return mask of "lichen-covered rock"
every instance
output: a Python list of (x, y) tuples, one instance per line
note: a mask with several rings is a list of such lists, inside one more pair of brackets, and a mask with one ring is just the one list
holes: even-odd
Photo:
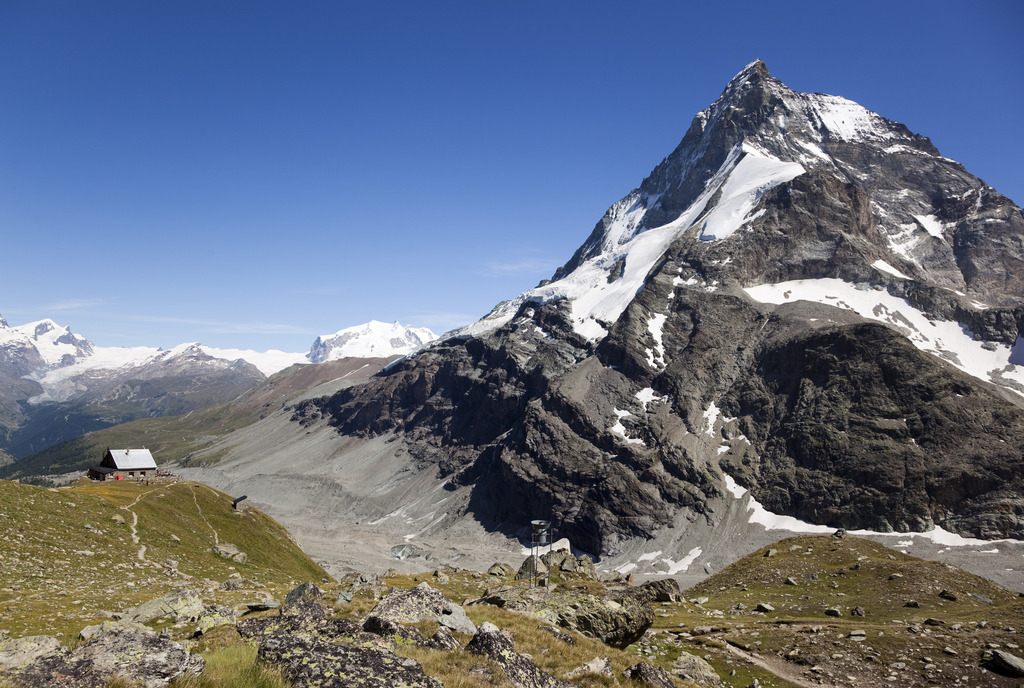
[(479, 601), (512, 610), (527, 613), (549, 623), (587, 635), (614, 647), (623, 648), (641, 638), (654, 621), (654, 611), (648, 599), (625, 595), (618, 600), (607, 597), (570, 589), (556, 590), (542, 594), (536, 591), (522, 588), (507, 588), (487, 592)]
[(675, 579), (669, 578), (659, 580), (649, 581), (634, 588), (628, 588), (622, 591), (619, 596), (627, 595), (639, 598), (645, 599), (651, 602), (676, 602), (682, 599), (682, 593), (678, 583)]
[(289, 592), (286, 597), (285, 602), (280, 611), (281, 615), (290, 616), (311, 617), (321, 619), (326, 618), (327, 610), (323, 603), (323, 595), (319, 588), (312, 582), (306, 582)]
[(531, 660), (516, 652), (510, 638), (497, 627), (488, 622), (484, 622), (466, 648), (469, 652), (490, 658), (500, 666), (507, 679), (517, 688), (573, 688), (573, 684), (556, 678), (538, 668)]
[(183, 589), (168, 594), (156, 599), (147, 602), (125, 613), (124, 619), (143, 624), (162, 619), (172, 619), (176, 622), (195, 620), (202, 613), (204, 606), (201, 598), (195, 591)]
[(374, 634), (382, 637), (409, 642), (419, 645), (425, 645), (426, 642), (421, 633), (415, 628), (404, 626), (394, 621), (377, 616), (371, 615), (366, 618), (361, 628), (366, 632)]
[(705, 686), (709, 688), (716, 688), (722, 685), (721, 679), (710, 663), (699, 657), (682, 651), (674, 663), (671, 671), (672, 675), (688, 680), (701, 686)]
[(514, 578), (518, 580), (527, 580), (545, 578), (548, 574), (549, 569), (542, 556), (539, 558), (531, 555), (523, 561)]
[(12, 670), (26, 665), (41, 656), (54, 651), (60, 647), (59, 641), (51, 636), (40, 635), (17, 638), (9, 638), (4, 635), (0, 635), (0, 674), (8, 670)]
[(247, 560), (247, 554), (234, 544), (226, 543), (219, 543), (212, 548), (212, 551), (220, 557), (244, 564)]
[(662, 669), (646, 663), (638, 663), (627, 668), (623, 673), (624, 677), (639, 684), (656, 688), (676, 688), (672, 680), (670, 675)]
[(97, 636), (72, 651), (62, 648), (38, 658), (22, 669), (11, 673), (19, 685), (28, 688), (104, 688), (111, 680), (119, 679), (131, 685), (146, 688), (163, 688), (180, 675), (199, 674), (205, 669), (205, 661), (197, 655), (192, 655), (183, 646), (168, 639), (129, 627), (117, 629)]
[(458, 641), (445, 626), (440, 626), (434, 635), (426, 641), (426, 645), (435, 649), (446, 651), (455, 651), (463, 649), (462, 645)]
[(277, 635), (264, 639), (258, 650), (259, 659), (281, 668), (284, 674), (296, 688), (392, 688), (399, 685), (405, 688), (442, 688), (442, 683), (424, 674), (421, 666), (415, 660), (401, 657), (380, 648), (346, 644), (304, 635)]
[(215, 627), (223, 625), (228, 625), (236, 623), (236, 617), (233, 609), (218, 605), (210, 605), (205, 608), (198, 617), (194, 635), (198, 636), (203, 634)]
[(618, 683), (608, 658), (595, 657), (594, 659), (580, 666), (566, 674), (566, 678), (573, 679), (589, 675), (601, 676), (611, 681), (617, 685)]
[(434, 620), (456, 632), (470, 634), (476, 633), (476, 627), (467, 617), (462, 607), (451, 602), (441, 593), (424, 582), (409, 590), (396, 590), (379, 601), (369, 615), (401, 624), (411, 624), (423, 620)]
[(148, 628), (142, 624), (122, 619), (120, 620), (106, 620), (98, 624), (88, 626), (82, 629), (79, 634), (79, 639), (83, 641), (88, 641), (99, 635), (116, 631), (123, 628), (133, 628), (145, 632), (151, 632)]
[(507, 564), (498, 562), (488, 568), (487, 573), (492, 576), (505, 577), (514, 575), (517, 571)]
[(312, 582), (305, 582), (292, 590), (286, 595), (285, 604), (287, 605), (299, 603), (309, 603), (322, 604), (323, 600), (323, 596), (322, 592), (316, 584)]
[(575, 645), (576, 643), (575, 638), (569, 633), (560, 629), (555, 626), (544, 624), (538, 626), (538, 630), (543, 630), (552, 634), (556, 638), (569, 645)]

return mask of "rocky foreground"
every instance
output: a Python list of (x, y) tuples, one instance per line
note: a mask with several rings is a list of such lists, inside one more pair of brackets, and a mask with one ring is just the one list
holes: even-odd
[(499, 563), (486, 572), (449, 569), (415, 576), (355, 574), (337, 583), (299, 585), (280, 601), (256, 601), (232, 608), (206, 603), (200, 594), (183, 589), (82, 629), (77, 645), (62, 646), (54, 636), (0, 637), (0, 678), (13, 686), (106, 686), (113, 678), (149, 688), (236, 685), (205, 678), (223, 647), (243, 647), (252, 652), (250, 664), (278, 674), (287, 686), (330, 688), (336, 686), (603, 686), (619, 684), (657, 686), (910, 686), (963, 685), (1018, 686), (1024, 672), (1019, 644), (1024, 605), (1022, 597), (955, 568), (923, 561), (841, 533), (831, 537), (790, 538), (758, 551), (684, 593), (671, 578), (635, 586), (621, 577), (598, 579), (589, 559), (561, 550), (526, 560), (518, 571)]

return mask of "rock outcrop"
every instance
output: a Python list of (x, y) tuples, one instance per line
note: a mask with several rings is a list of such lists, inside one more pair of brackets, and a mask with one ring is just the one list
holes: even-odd
[(539, 669), (531, 660), (515, 651), (512, 641), (503, 631), (493, 624), (485, 621), (465, 649), (469, 652), (487, 657), (499, 665), (505, 676), (515, 688), (573, 688), (573, 684), (556, 678)]
[[(322, 604), (322, 593), (314, 583), (305, 583), (290, 593), (277, 615), (242, 620), (237, 625), (240, 635), (257, 643), (259, 656), (262, 660), (281, 667), (285, 675), (298, 688), (328, 688), (408, 686), (412, 688), (442, 688), (440, 683), (424, 674), (421, 666), (414, 660), (400, 657), (394, 653), (394, 635), (419, 641), (418, 635), (402, 635), (396, 624), (388, 621), (374, 627), (379, 632), (371, 633), (352, 621), (328, 618), (327, 610)], [(431, 639), (440, 644), (450, 644), (452, 637), (442, 634)]]
[(394, 591), (382, 599), (370, 612), (368, 616), (401, 624), (410, 624), (425, 620), (432, 620), (453, 631), (472, 635), (476, 633), (476, 628), (466, 615), (462, 607), (451, 602), (441, 593), (424, 582), (409, 590)]
[(638, 596), (624, 595), (618, 598), (569, 589), (557, 589), (553, 591), (512, 587), (489, 590), (477, 603), (490, 604), (514, 611), (526, 613), (544, 621), (597, 639), (613, 647), (623, 648), (641, 638), (654, 621), (654, 612), (648, 600)]
[(179, 676), (203, 673), (205, 661), (176, 642), (133, 627), (119, 627), (105, 633), (100, 633), (73, 650), (59, 647), (36, 657), (20, 667), (6, 669), (5, 674), (23, 688), (104, 688), (112, 679), (119, 679), (129, 684), (150, 688), (162, 688)]

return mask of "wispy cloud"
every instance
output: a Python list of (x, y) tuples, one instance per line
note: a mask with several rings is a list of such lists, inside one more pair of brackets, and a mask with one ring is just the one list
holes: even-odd
[(91, 309), (106, 305), (106, 301), (101, 299), (73, 299), (46, 304), (38, 309), (46, 312), (59, 311), (75, 311)]

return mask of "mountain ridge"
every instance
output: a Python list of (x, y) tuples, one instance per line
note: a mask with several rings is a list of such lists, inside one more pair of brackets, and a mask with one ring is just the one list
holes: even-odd
[[(324, 346), (318, 337), (308, 354), (290, 354), (274, 350), (263, 352), (234, 349), (219, 349), (188, 342), (166, 350), (148, 347), (100, 347), (49, 318), (12, 327), (0, 316), (0, 447), (19, 457), (34, 453), (63, 440), (110, 425), (143, 417), (175, 415), (234, 398), (279, 371), (299, 363), (307, 364), (359, 355), (370, 358), (409, 354), (435, 337), (428, 329), (404, 328), (397, 323), (386, 327), (390, 337), (381, 335), (376, 325), (357, 326), (337, 333), (348, 333), (347, 341), (331, 343), (331, 354), (312, 360), (317, 346)], [(408, 332), (408, 339), (398, 338)]]

